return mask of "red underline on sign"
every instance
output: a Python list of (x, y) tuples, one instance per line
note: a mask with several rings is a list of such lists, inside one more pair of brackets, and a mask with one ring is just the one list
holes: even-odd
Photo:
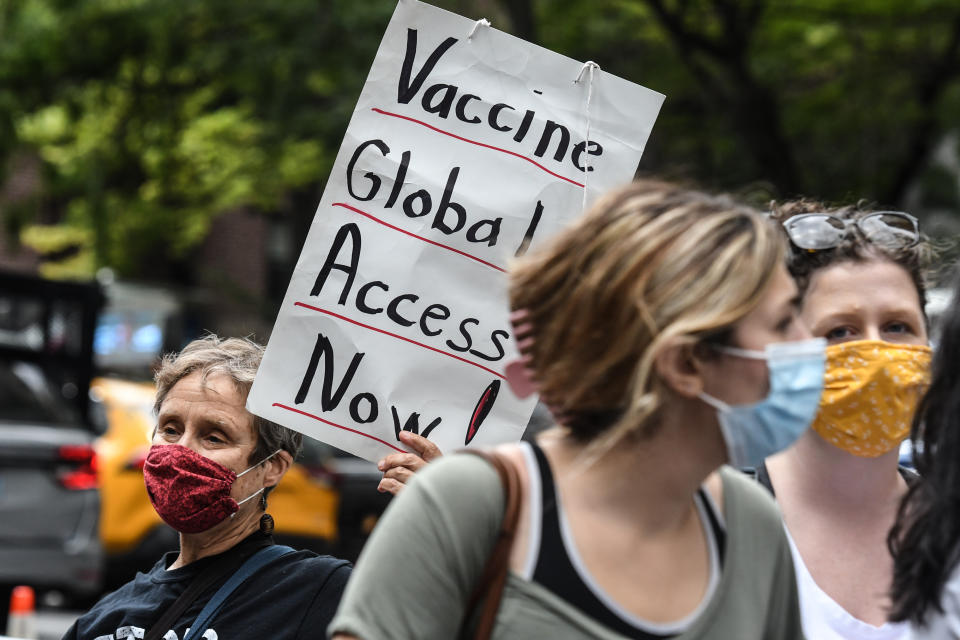
[(382, 110), (378, 108), (372, 108), (373, 111), (383, 115), (407, 120), (421, 125), (437, 132), (471, 144), (505, 153), (524, 160), (534, 165), (553, 176), (568, 182), (581, 188), (585, 185), (552, 171), (530, 158), (515, 152), (460, 136), (436, 127), (422, 121), (406, 116)]
[(331, 311), (297, 301), (293, 305), (329, 315), (364, 328), (378, 332), (386, 335), (450, 357), (484, 370), (502, 379), (506, 379), (504, 375), (484, 366), (470, 360), (402, 336), (368, 325)]
[(336, 202), (331, 205), (342, 207), (364, 216), (371, 220), (387, 227), (423, 241), (459, 254), (492, 268), (505, 273), (505, 269), (493, 264), (473, 255), (444, 244), (429, 239), (418, 235), (386, 222), (370, 214), (348, 204), (340, 202)]
[(272, 406), (277, 407), (308, 417), (328, 425), (368, 438), (374, 440), (395, 450), (402, 453), (407, 453), (406, 451), (395, 446), (383, 440), (364, 432), (337, 424), (304, 411), (279, 403), (273, 403)]

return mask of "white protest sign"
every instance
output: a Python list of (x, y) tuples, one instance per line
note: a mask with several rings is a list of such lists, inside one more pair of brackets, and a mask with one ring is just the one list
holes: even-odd
[(446, 452), (469, 445), (488, 445), (521, 437), (536, 398), (517, 399), (504, 382), (504, 366), (518, 355), (509, 329), (506, 268), (511, 258), (540, 243), (581, 212), (584, 201), (631, 180), (664, 96), (478, 23), (413, 0), (399, 0), (352, 117), (288, 289), (247, 404), (251, 412), (370, 460), (404, 449), (397, 436), (403, 428), (427, 436)]

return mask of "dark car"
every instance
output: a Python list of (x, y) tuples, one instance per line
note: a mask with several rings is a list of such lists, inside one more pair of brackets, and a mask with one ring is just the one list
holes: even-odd
[(103, 299), (97, 285), (52, 282), (28, 276), (0, 273), (0, 620), (4, 626), (10, 587), (20, 584), (31, 586), (39, 593), (55, 592), (81, 603), (98, 595), (102, 586), (102, 554), (98, 531), (100, 508), (94, 443), (97, 433), (88, 394), (92, 365), (93, 327)]
[(54, 590), (83, 599), (96, 595), (100, 587), (102, 556), (98, 533), (99, 495), (97, 490), (96, 461), (93, 445), (94, 435), (69, 405), (59, 401), (38, 367), (23, 362), (0, 362), (0, 584), (9, 586), (26, 583), (39, 591)]

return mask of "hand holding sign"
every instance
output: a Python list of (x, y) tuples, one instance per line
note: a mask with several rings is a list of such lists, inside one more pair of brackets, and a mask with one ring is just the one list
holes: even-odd
[(377, 488), (379, 492), (397, 495), (412, 477), (429, 462), (442, 456), (440, 449), (426, 438), (408, 431), (402, 431), (398, 437), (400, 441), (416, 453), (395, 453), (387, 456), (378, 463), (378, 468), (384, 475)]
[[(504, 271), (511, 258), (542, 242), (580, 212), (583, 201), (631, 179), (664, 96), (602, 72), (580, 73), (585, 65), (415, 0), (401, 0), (388, 27), (355, 110), (288, 289), (248, 403), (250, 411), (372, 461), (414, 450), (425, 460), (430, 454), (404, 432), (428, 438), (443, 450), (519, 439), (537, 399), (517, 397), (503, 385), (505, 365), (518, 351), (510, 335)], [(387, 480), (401, 481), (419, 461), (407, 458), (389, 467)]]

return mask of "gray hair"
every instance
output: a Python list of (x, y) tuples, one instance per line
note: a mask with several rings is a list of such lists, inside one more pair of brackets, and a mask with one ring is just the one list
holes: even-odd
[[(224, 338), (211, 334), (191, 342), (177, 354), (165, 354), (154, 377), (157, 389), (154, 407), (155, 413), (159, 413), (160, 407), (170, 391), (180, 380), (197, 371), (201, 372), (201, 380), (204, 384), (210, 374), (224, 374), (231, 378), (236, 388), (244, 397), (248, 394), (263, 356), (264, 347), (246, 338)], [(252, 464), (260, 461), (279, 449), (288, 452), (295, 460), (303, 447), (303, 436), (299, 433), (256, 415), (251, 414), (258, 441), (247, 462)], [(264, 492), (269, 493), (271, 487)]]

